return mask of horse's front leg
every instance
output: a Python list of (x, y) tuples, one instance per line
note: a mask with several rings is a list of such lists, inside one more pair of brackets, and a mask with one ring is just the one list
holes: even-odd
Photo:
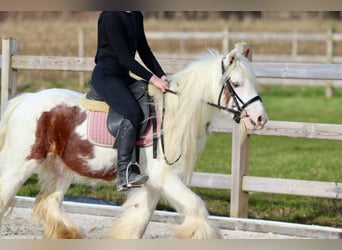
[(176, 174), (169, 170), (165, 175), (163, 179), (162, 194), (170, 203), (177, 211), (184, 215), (184, 220), (182, 224), (177, 226), (174, 228), (175, 234), (177, 238), (207, 239), (214, 238), (222, 238), (218, 228), (212, 226), (209, 222), (208, 217), (208, 213), (204, 203), (202, 199), (188, 188), (181, 180)]
[(122, 207), (123, 211), (121, 215), (116, 219), (112, 228), (109, 238), (116, 239), (135, 239), (142, 238), (147, 226), (160, 198), (160, 195), (158, 191), (152, 187), (148, 185), (144, 185), (142, 188), (134, 189), (130, 191), (126, 200)]

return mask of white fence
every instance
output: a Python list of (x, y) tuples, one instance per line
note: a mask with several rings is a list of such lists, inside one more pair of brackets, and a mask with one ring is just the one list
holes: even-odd
[[(342, 33), (335, 33), (331, 27), (324, 33), (311, 33), (299, 32), (295, 30), (292, 32), (279, 32), (275, 33), (269, 32), (241, 32), (231, 31), (228, 27), (222, 31), (216, 32), (147, 32), (147, 36), (149, 40), (161, 40), (165, 42), (169, 40), (175, 40), (179, 41), (179, 54), (173, 56), (173, 58), (185, 58), (189, 57), (187, 50), (187, 43), (191, 40), (220, 40), (222, 44), (221, 52), (224, 53), (228, 52), (232, 46), (230, 45), (235, 41), (264, 42), (270, 46), (275, 42), (288, 42), (291, 46), (291, 54), (261, 54), (253, 53), (253, 62), (276, 62), (285, 64), (289, 62), (296, 63), (342, 63), (342, 56), (338, 56), (335, 52), (338, 44), (342, 42)], [(312, 86), (326, 86), (325, 95), (330, 98), (333, 94), (333, 87), (342, 87), (342, 82), (340, 79), (328, 80), (317, 78), (303, 80), (299, 78), (283, 77), (277, 76), (276, 79), (268, 76), (264, 78), (259, 77), (261, 85), (273, 85)], [(305, 42), (316, 42), (325, 45), (325, 54), (304, 55), (299, 52), (300, 43)], [(162, 54), (158, 57), (169, 57), (171, 56)], [(266, 69), (266, 64), (261, 66)]]
[[(287, 54), (267, 54), (253, 53), (253, 61), (263, 62), (296, 62), (301, 63), (305, 62), (316, 63), (342, 63), (342, 56), (336, 55), (336, 49), (342, 41), (342, 33), (338, 33), (334, 32), (333, 28), (329, 28), (325, 33), (319, 33), (299, 32), (295, 30), (292, 32), (247, 32), (233, 31), (229, 28), (226, 28), (221, 31), (211, 32), (213, 31), (198, 31), (194, 32), (186, 31), (167, 31), (163, 32), (159, 31), (147, 31), (146, 36), (150, 41), (157, 40), (165, 42), (170, 41), (179, 41), (179, 53), (175, 52), (171, 55), (175, 58), (182, 58), (190, 55), (187, 44), (191, 45), (190, 41), (194, 41), (198, 40), (205, 41), (217, 41), (221, 42), (221, 48), (217, 48), (223, 53), (227, 53), (231, 49), (231, 45), (237, 41), (249, 41), (249, 43), (253, 44), (253, 42), (264, 43), (272, 47), (272, 42), (288, 42), (291, 46), (291, 53)], [(305, 55), (300, 52), (300, 44), (304, 42), (312, 42), (319, 43), (325, 47), (325, 52), (322, 54), (317, 54)], [(78, 56), (83, 57), (87, 34), (90, 30), (80, 27), (78, 30)]]
[[(253, 55), (255, 61), (298, 62), (313, 62), (342, 63), (342, 57), (334, 55), (335, 48), (337, 43), (342, 41), (342, 33), (335, 33), (332, 28), (328, 29), (325, 33), (313, 33), (299, 32), (295, 30), (292, 32), (243, 32), (231, 31), (228, 27), (222, 31), (216, 32), (147, 32), (146, 36), (147, 36), (149, 40), (161, 40), (165, 41), (170, 40), (178, 40), (181, 54), (186, 54), (187, 51), (186, 46), (187, 41), (194, 40), (218, 40), (222, 42), (222, 53), (227, 53), (230, 49), (232, 41), (250, 41), (266, 42), (271, 45), (273, 41), (283, 41), (291, 43), (291, 55), (271, 55), (259, 54)], [(299, 50), (299, 43), (308, 41), (313, 42), (319, 42), (325, 44), (325, 54), (323, 55), (310, 56), (300, 55)]]
[[(230, 213), (231, 217), (248, 217), (248, 192), (261, 192), (318, 197), (336, 199), (342, 199), (342, 183), (272, 178), (248, 176), (249, 158), (249, 139), (252, 134), (307, 138), (334, 140), (342, 140), (342, 125), (278, 121), (269, 121), (262, 131), (250, 131), (246, 140), (240, 145), (239, 127), (221, 119), (217, 119), (211, 127), (211, 131), (232, 133), (232, 171), (231, 175), (204, 173), (194, 173), (191, 185), (200, 187), (226, 189), (231, 190)], [(16, 93), (16, 76), (19, 70), (25, 69), (40, 70), (63, 70), (83, 72), (92, 70), (94, 65), (93, 58), (75, 57), (28, 56), (16, 55), (17, 45), (15, 40), (9, 39), (3, 39), (2, 43), (1, 71), (1, 107), (5, 106), (9, 93), (7, 89), (11, 88), (11, 96)], [(285, 78), (331, 80), (342, 80), (342, 64), (273, 63), (255, 62), (253, 64), (257, 77), (268, 78)], [(169, 74), (182, 68), (188, 63), (188, 59), (169, 59), (161, 58), (160, 63)]]

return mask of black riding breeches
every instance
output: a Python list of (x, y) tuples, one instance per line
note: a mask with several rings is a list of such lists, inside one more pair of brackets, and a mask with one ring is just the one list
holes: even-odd
[(143, 113), (137, 101), (131, 91), (129, 85), (136, 81), (136, 80), (128, 76), (121, 77), (114, 73), (111, 68), (112, 65), (98, 63), (95, 67), (92, 74), (91, 81), (92, 86), (97, 93), (104, 99), (113, 110), (122, 115), (124, 119), (128, 119), (136, 130), (139, 130), (139, 127), (143, 119)]

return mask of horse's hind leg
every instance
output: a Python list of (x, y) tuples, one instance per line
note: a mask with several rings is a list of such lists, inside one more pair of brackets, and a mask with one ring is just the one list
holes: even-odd
[(76, 227), (62, 210), (62, 203), (64, 194), (70, 185), (72, 180), (72, 174), (63, 164), (59, 159), (54, 156), (50, 156), (44, 163), (44, 168), (40, 175), (41, 187), (41, 191), (36, 199), (33, 213), (39, 220), (44, 222), (44, 237), (50, 239), (73, 239), (82, 238), (82, 235)]
[(19, 157), (15, 157), (16, 159), (11, 155), (6, 155), (2, 150), (0, 157), (1, 166), (0, 167), (0, 220), (4, 214), (8, 208), (8, 207), (12, 205), (11, 203), (14, 197), (20, 188), (24, 183), (33, 173), (39, 165), (35, 160), (25, 161), (20, 161)]

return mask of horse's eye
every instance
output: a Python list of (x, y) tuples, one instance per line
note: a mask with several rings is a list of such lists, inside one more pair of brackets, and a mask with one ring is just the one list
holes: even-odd
[(238, 82), (232, 82), (233, 87), (236, 88), (240, 86), (240, 83)]

